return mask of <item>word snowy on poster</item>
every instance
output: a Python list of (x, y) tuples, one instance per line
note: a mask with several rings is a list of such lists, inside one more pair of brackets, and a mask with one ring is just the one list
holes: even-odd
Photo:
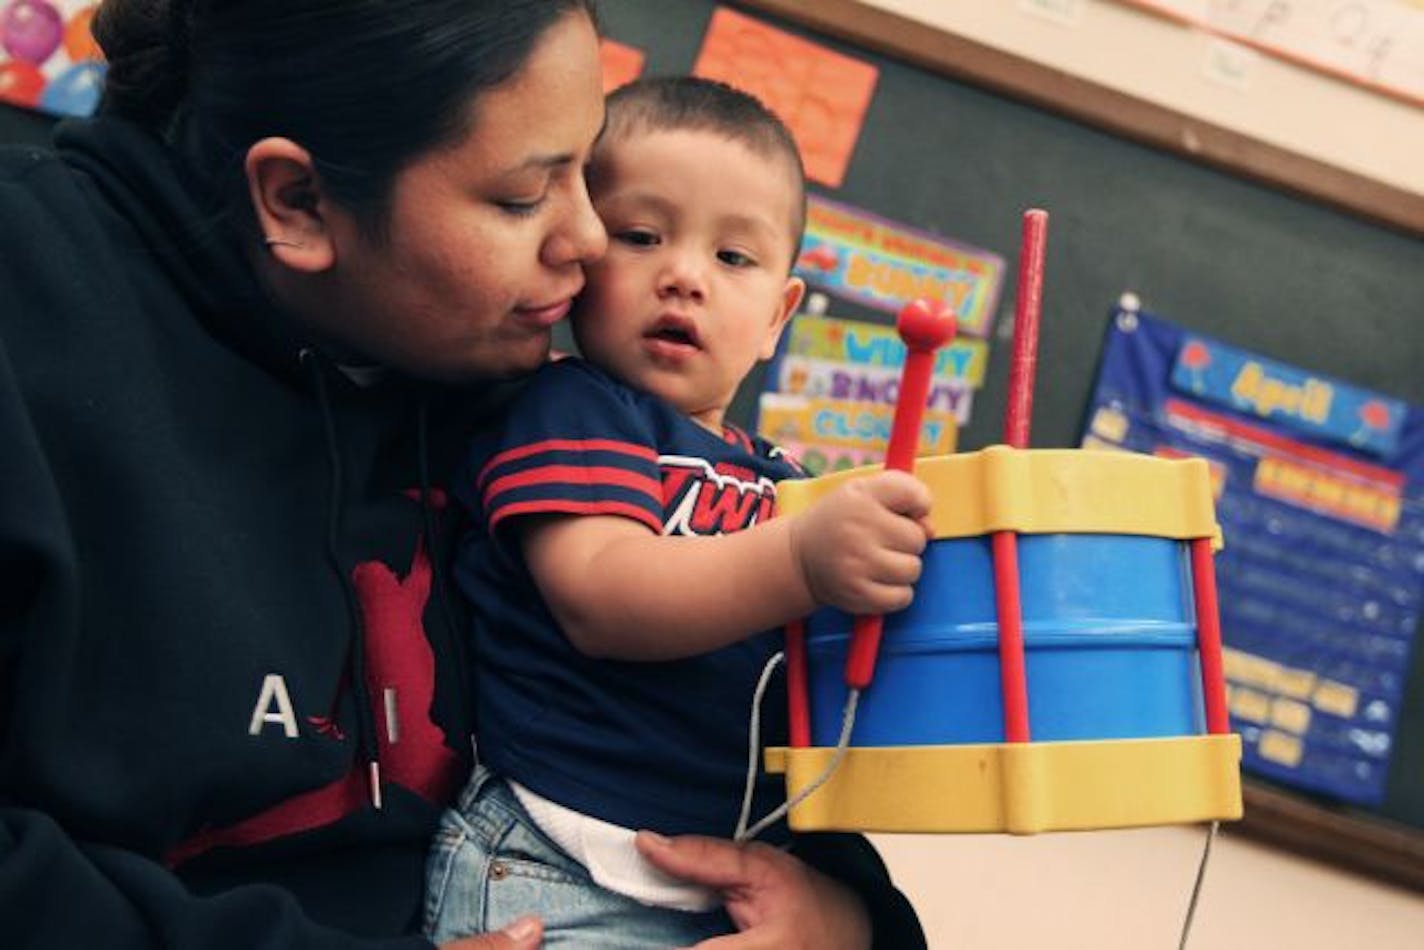
[[(777, 391), (788, 394), (872, 403), (894, 407), (898, 400), (901, 373), (896, 369), (787, 355), (778, 364)], [(962, 426), (968, 422), (972, 406), (973, 390), (962, 380), (941, 378), (932, 381), (926, 403), (929, 408), (949, 412)]]

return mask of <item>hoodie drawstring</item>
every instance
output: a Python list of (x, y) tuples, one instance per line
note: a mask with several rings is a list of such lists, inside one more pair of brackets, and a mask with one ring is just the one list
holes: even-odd
[[(462, 694), (470, 688), (470, 664), (464, 629), (457, 624), (444, 574), (444, 557), (439, 545), (431, 496), (432, 492), (429, 474), (428, 430), (428, 396), (422, 395), (417, 408), (417, 463), (424, 535), (432, 572), (432, 582), (443, 621), (453, 646), (453, 653)], [(473, 714), (469, 706), (462, 706), (463, 729), (471, 744), (472, 755), (475, 749)]]
[(300, 360), (310, 366), (322, 419), (328, 457), (330, 486), (327, 525), (326, 554), (329, 565), (337, 575), (346, 605), (352, 637), (347, 662), (355, 702), (359, 747), (367, 764), (369, 792), (373, 807), (379, 810), (382, 806), (379, 746), (367, 680), (365, 625), (351, 580), (339, 554), (340, 519), (343, 508), (344, 476), (335, 423), (327, 386), (318, 355), (312, 349), (302, 349)]

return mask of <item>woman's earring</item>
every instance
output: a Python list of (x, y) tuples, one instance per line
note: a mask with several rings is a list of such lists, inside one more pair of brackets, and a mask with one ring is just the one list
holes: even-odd
[(264, 237), (264, 244), (269, 248), (276, 246), (289, 247), (300, 249), (305, 248), (305, 244), (301, 242), (296, 242), (274, 237)]

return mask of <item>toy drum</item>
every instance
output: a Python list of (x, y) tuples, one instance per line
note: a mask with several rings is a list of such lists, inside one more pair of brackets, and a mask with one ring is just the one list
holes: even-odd
[[(912, 607), (886, 618), (873, 681), (859, 697), (848, 751), (825, 784), (791, 809), (790, 824), (797, 830), (1026, 833), (1140, 826), (1236, 818), (1241, 814), (1239, 737), (1227, 733), (1216, 640), (1217, 673), (1204, 676), (1198, 618), (1205, 617), (1215, 634), (1216, 606), (1210, 555), (1219, 538), (1206, 462), (1096, 451), (1015, 449), (997, 445), (979, 452), (918, 460), (914, 473), (933, 491), (933, 533)], [(788, 749), (767, 750), (768, 768), (786, 774), (790, 797), (821, 776), (835, 752), (849, 688), (844, 675), (853, 617), (823, 609), (805, 623), (804, 670), (791, 670), (793, 723), (799, 714), (810, 730)], [(1029, 742), (1006, 734), (999, 565), (991, 552), (991, 537), (1005, 531), (1017, 536), (1016, 595)], [(862, 469), (779, 486), (779, 510), (794, 514), (843, 481), (870, 471)]]

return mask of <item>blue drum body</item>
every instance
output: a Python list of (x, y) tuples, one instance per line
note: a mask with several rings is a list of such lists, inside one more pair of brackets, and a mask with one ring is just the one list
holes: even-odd
[[(1204, 729), (1187, 545), (1178, 540), (1124, 535), (1056, 534), (1020, 536), (1018, 543), (1025, 660), (1032, 738), (1036, 741), (1143, 738), (1199, 734)], [(988, 537), (937, 539), (928, 546), (914, 604), (886, 618), (875, 680), (861, 698), (850, 742), (861, 747), (1004, 742), (991, 548)], [(807, 631), (813, 745), (836, 746), (847, 689), (843, 671), (853, 618), (839, 611), (823, 610), (810, 617)]]

